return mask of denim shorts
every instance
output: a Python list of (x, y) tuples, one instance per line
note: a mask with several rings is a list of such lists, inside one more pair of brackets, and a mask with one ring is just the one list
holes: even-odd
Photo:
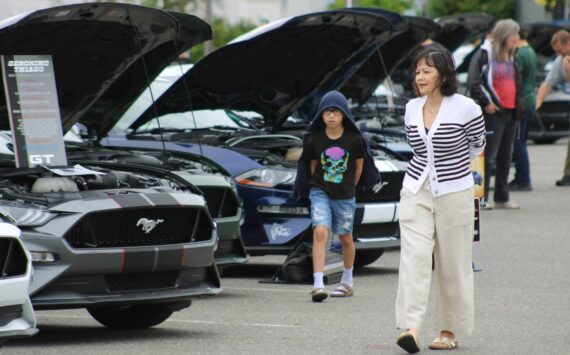
[(331, 199), (325, 192), (318, 188), (312, 187), (309, 196), (311, 203), (311, 216), (313, 228), (320, 225), (327, 227), (334, 234), (344, 235), (352, 233), (354, 216), (356, 207), (355, 198), (345, 199)]

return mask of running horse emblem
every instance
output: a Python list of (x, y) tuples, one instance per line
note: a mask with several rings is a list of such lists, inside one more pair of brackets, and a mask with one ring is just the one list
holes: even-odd
[(140, 218), (142, 219), (139, 219), (136, 225), (137, 227), (142, 226), (142, 230), (143, 230), (145, 234), (149, 234), (156, 226), (164, 221), (163, 219), (159, 219), (155, 220), (144, 218)]

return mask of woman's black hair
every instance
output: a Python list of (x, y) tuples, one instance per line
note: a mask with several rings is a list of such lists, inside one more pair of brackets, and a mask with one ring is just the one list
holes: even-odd
[(436, 69), (439, 75), (439, 80), (438, 85), (443, 96), (450, 96), (456, 93), (458, 85), (454, 61), (449, 50), (441, 47), (429, 46), (419, 52), (415, 57), (412, 63), (412, 71), (414, 79), (412, 84), (415, 95), (420, 96), (419, 90), (415, 78), (415, 74), (417, 66), (420, 60), (424, 59), (427, 65)]

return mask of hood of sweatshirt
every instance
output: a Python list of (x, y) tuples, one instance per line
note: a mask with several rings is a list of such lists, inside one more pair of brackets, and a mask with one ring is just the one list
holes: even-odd
[(321, 98), (317, 113), (315, 115), (307, 131), (311, 132), (319, 128), (324, 128), (324, 123), (321, 118), (324, 110), (331, 108), (336, 108), (342, 111), (344, 116), (343, 122), (343, 126), (347, 129), (358, 131), (352, 114), (349, 108), (348, 103), (346, 98), (343, 94), (338, 91), (333, 90), (328, 92)]

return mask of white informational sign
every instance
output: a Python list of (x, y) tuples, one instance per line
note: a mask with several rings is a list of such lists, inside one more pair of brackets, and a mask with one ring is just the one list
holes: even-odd
[(32, 167), (37, 165), (58, 166), (67, 166), (67, 161), (60, 114), (52, 60), (51, 55), (2, 55), (0, 58), (2, 67), (3, 81), (8, 107), (11, 127), (14, 143), (14, 150), (17, 167)]
[(78, 164), (77, 164), (72, 167), (54, 168), (50, 168), (44, 165), (44, 168), (59, 176), (68, 176), (89, 175), (105, 175), (105, 173), (95, 171), (84, 167)]

